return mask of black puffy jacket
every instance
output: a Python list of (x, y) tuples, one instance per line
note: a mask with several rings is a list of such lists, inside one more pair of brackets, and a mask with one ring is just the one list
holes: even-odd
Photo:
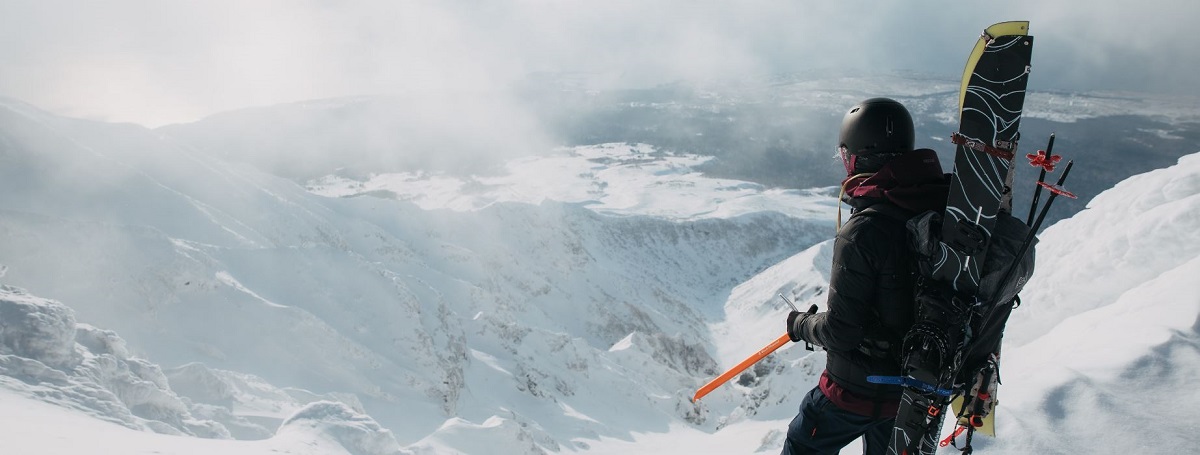
[(835, 240), (827, 311), (801, 319), (791, 331), (810, 343), (822, 346), (827, 350), (827, 371), (837, 385), (854, 394), (877, 402), (898, 400), (901, 386), (872, 384), (865, 379), (870, 375), (896, 376), (900, 374), (899, 352), (903, 337), (911, 327), (914, 317), (913, 291), (917, 271), (907, 241), (906, 219), (928, 210), (944, 211), (950, 179), (948, 174), (943, 174), (936, 152), (929, 149), (918, 149), (895, 158), (873, 175), (848, 177), (843, 183), (847, 202), (855, 209), (854, 214), (839, 231)]
[(864, 215), (863, 210), (872, 205), (886, 202), (855, 199), (858, 210), (840, 229), (835, 240), (827, 311), (805, 318), (796, 331), (804, 340), (825, 348), (827, 352), (827, 369), (834, 382), (856, 395), (879, 401), (897, 399), (901, 391), (901, 386), (871, 384), (865, 379), (869, 375), (899, 376), (900, 370), (898, 350), (903, 337), (912, 325), (914, 316), (913, 291), (916, 276), (910, 251), (906, 245), (907, 235), (904, 221), (893, 214), (903, 209), (891, 206), (892, 216), (878, 213)]

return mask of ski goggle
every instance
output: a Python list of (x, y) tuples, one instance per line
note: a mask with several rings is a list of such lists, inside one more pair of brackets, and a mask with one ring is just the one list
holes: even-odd
[(880, 152), (864, 155), (856, 155), (849, 152), (848, 148), (843, 145), (838, 147), (837, 152), (833, 157), (842, 160), (847, 175), (853, 175), (859, 173), (866, 172), (871, 173), (875, 172), (892, 160), (905, 154), (907, 152)]

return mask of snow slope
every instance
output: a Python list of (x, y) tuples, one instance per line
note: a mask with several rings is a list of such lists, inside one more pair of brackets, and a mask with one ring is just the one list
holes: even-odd
[(393, 454), (412, 453), (389, 448), (385, 451), (369, 452), (361, 450), (361, 446), (337, 434), (314, 431), (319, 426), (351, 426), (340, 422), (315, 425), (295, 423), (279, 430), (278, 434), (268, 439), (251, 441), (208, 439), (143, 432), (113, 424), (82, 413), (73, 412), (41, 400), (22, 397), (0, 387), (0, 405), (5, 410), (0, 416), (5, 453), (37, 455), (46, 454), (116, 453), (132, 455), (151, 454), (174, 455), (197, 455), (218, 453), (230, 455), (279, 454), (310, 455), (336, 455)]
[(1176, 166), (1135, 176), (1096, 197), (1084, 212), (1054, 225), (1042, 235), (1037, 270), (1023, 297), (1027, 303), (1014, 312), (1006, 333), (1004, 377), (1008, 378), (998, 432), (1021, 436), (998, 439), (996, 446), (1011, 453), (1060, 451), (1065, 444), (1072, 450), (1087, 453), (1192, 453), (1200, 442), (1200, 427), (1195, 418), (1200, 407), (1200, 395), (1188, 390), (1200, 372), (1200, 280), (1200, 184), (1200, 153), (1183, 157)]
[[(165, 447), (175, 447), (176, 453), (203, 453), (214, 450), (249, 450), (248, 454), (279, 450), (289, 453), (393, 454), (399, 450), (395, 438), (356, 407), (312, 394), (297, 398), (254, 377), (210, 369), (196, 363), (168, 371), (144, 359), (130, 356), (126, 344), (116, 333), (75, 322), (74, 312), (63, 304), (8, 286), (0, 286), (0, 402), (5, 410), (0, 415), (6, 453), (74, 453), (82, 447), (99, 447), (110, 453), (160, 453)], [(215, 441), (235, 438), (265, 440), (259, 444), (233, 444)], [(266, 410), (287, 419), (266, 419)], [(150, 432), (176, 437), (148, 437)]]

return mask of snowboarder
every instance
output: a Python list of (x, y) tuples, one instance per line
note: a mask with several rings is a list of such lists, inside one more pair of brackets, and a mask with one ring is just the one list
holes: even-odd
[(928, 149), (914, 149), (914, 127), (909, 111), (899, 102), (885, 98), (872, 98), (853, 106), (843, 118), (838, 149), (846, 170), (841, 199), (852, 207), (852, 216), (836, 233), (826, 312), (791, 312), (786, 320), (790, 340), (821, 346), (827, 351), (827, 364), (816, 387), (807, 394), (789, 427), (782, 454), (834, 453), (862, 435), (865, 454), (883, 454), (887, 448), (902, 388), (897, 385), (868, 383), (867, 375), (899, 376), (901, 340), (913, 324), (913, 290), (916, 275), (907, 246), (905, 219), (929, 210), (944, 211), (950, 175), (944, 173), (935, 151)]

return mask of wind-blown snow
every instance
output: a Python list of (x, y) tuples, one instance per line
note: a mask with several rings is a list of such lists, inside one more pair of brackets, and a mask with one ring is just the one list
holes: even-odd
[[(706, 381), (782, 334), (787, 307), (778, 293), (804, 307), (823, 304), (828, 282), (833, 206), (829, 190), (781, 191), (736, 181), (710, 179), (693, 170), (704, 158), (659, 152), (643, 145), (584, 146), (511, 163), (504, 174), (460, 180), (438, 175), (381, 175), (365, 182), (312, 182), (311, 189), (329, 197), (388, 191), (393, 198), (320, 197), (290, 183), (242, 166), (234, 166), (129, 125), (106, 125), (58, 118), (6, 101), (0, 107), (0, 432), (17, 453), (75, 453), (102, 440), (113, 453), (778, 453), (787, 423), (824, 365), (824, 354), (790, 344), (694, 405), (687, 398)], [(1186, 452), (1198, 444), (1195, 395), (1180, 392), (1200, 373), (1200, 154), (1185, 157), (1178, 165), (1135, 177), (1094, 199), (1088, 210), (1045, 230), (1038, 250), (1038, 271), (1015, 312), (1006, 337), (998, 440), (976, 439), (981, 453)]]

